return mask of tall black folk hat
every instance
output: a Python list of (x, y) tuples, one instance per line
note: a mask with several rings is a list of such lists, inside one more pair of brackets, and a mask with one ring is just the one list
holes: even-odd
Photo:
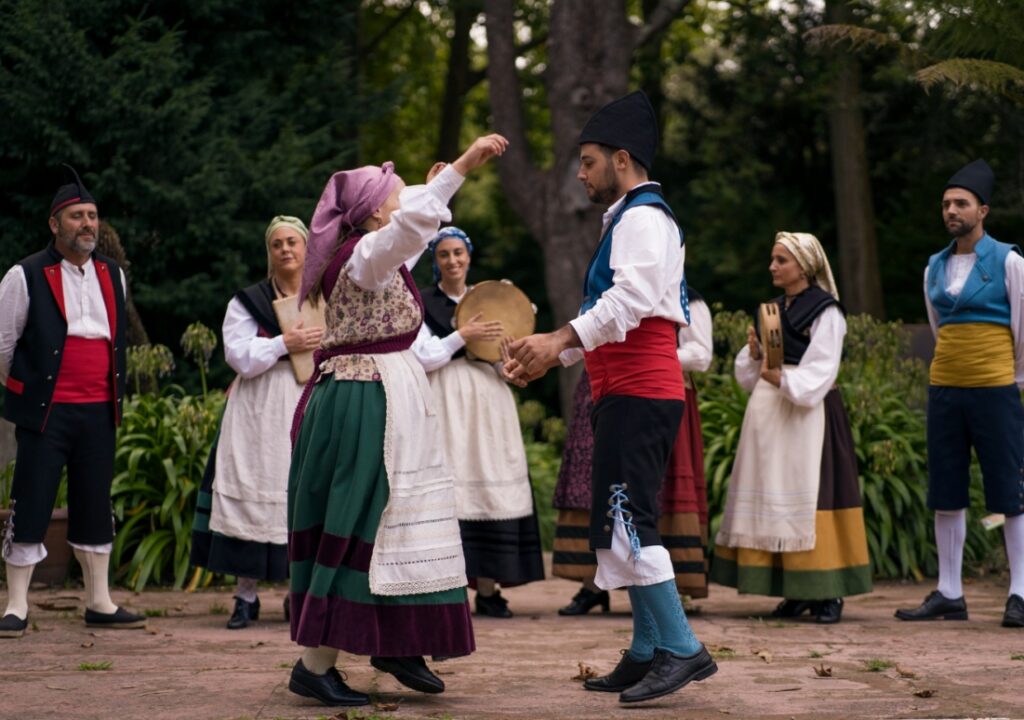
[(617, 149), (624, 149), (649, 171), (659, 142), (659, 135), (656, 114), (647, 96), (641, 91), (636, 91), (605, 105), (588, 120), (580, 134), (579, 144), (597, 143)]
[(58, 189), (51, 204), (50, 213), (51, 217), (60, 210), (70, 205), (80, 203), (89, 203), (96, 204), (96, 200), (85, 187), (74, 168), (67, 164), (63, 164), (65, 181)]
[(988, 205), (994, 186), (994, 174), (991, 168), (984, 160), (979, 158), (966, 165), (955, 173), (949, 180), (943, 190), (956, 187), (968, 190), (977, 196), (982, 205)]

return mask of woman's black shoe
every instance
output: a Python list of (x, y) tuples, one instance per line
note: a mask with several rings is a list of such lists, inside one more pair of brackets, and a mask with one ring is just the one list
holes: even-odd
[(559, 609), (558, 614), (562, 616), (571, 616), (587, 614), (592, 609), (599, 604), (602, 608), (602, 612), (606, 613), (610, 611), (610, 597), (607, 591), (593, 592), (584, 586), (573, 598), (571, 602), (566, 606)]
[(508, 601), (500, 595), (500, 591), (497, 591), (492, 595), (486, 597), (477, 592), (475, 599), (476, 614), (478, 615), (496, 618), (509, 618), (513, 617), (513, 613), (508, 609)]
[(227, 629), (239, 629), (247, 627), (251, 621), (258, 620), (259, 616), (260, 604), (258, 597), (252, 602), (246, 601), (239, 597), (235, 597), (235, 606), (234, 611), (227, 624)]
[(370, 700), (368, 695), (353, 690), (346, 685), (341, 675), (336, 668), (332, 667), (323, 675), (317, 675), (307, 670), (300, 659), (293, 668), (289, 684), (289, 690), (297, 695), (314, 698), (327, 706), (359, 706), (369, 704)]
[(286, 594), (283, 601), (283, 606), (284, 620), (289, 623), (290, 619), (290, 595)]
[(430, 671), (422, 657), (382, 657), (374, 656), (370, 658), (371, 665), (376, 669), (393, 675), (398, 682), (409, 688), (420, 692), (434, 694), (443, 692), (445, 688), (444, 682)]
[(818, 601), (798, 600), (786, 599), (781, 602), (771, 614), (772, 617), (783, 618), (796, 618), (808, 612), (813, 615), (817, 613)]
[(840, 622), (844, 603), (842, 598), (834, 598), (822, 601), (818, 605), (816, 616), (816, 622), (820, 624), (835, 624)]

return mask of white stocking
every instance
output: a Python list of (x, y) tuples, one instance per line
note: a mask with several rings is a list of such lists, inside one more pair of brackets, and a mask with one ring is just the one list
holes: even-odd
[(962, 569), (963, 551), (966, 538), (966, 510), (935, 512), (935, 532), (939, 563), (938, 591), (948, 599), (957, 599), (963, 596), (962, 581)]
[(88, 552), (73, 546), (74, 555), (82, 566), (86, 597), (86, 608), (96, 612), (106, 614), (111, 614), (117, 612), (117, 606), (113, 602), (109, 593), (109, 553)]
[(322, 675), (335, 665), (339, 651), (337, 649), (324, 646), (314, 648), (306, 648), (302, 655), (302, 662), (306, 669), (310, 672), (317, 675)]
[(1024, 599), (1024, 514), (1013, 517), (1007, 517), (1004, 526), (1004, 534), (1007, 556), (1010, 569), (1010, 587), (1009, 594), (1015, 594)]
[(246, 602), (253, 603), (257, 600), (257, 580), (254, 578), (237, 577), (237, 587), (235, 597), (239, 598)]
[(6, 565), (6, 573), (8, 592), (8, 602), (3, 615), (13, 614), (23, 621), (27, 618), (28, 610), (28, 591), (35, 564), (23, 566), (12, 565), (9, 561)]

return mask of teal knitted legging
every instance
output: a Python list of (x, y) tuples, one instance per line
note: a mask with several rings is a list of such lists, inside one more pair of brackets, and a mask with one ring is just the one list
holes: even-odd
[(687, 620), (674, 580), (670, 580), (654, 585), (629, 587), (628, 591), (633, 610), (633, 638), (629, 653), (634, 660), (643, 661), (650, 660), (656, 648), (664, 649), (681, 656), (691, 656), (701, 650), (701, 644), (696, 638)]

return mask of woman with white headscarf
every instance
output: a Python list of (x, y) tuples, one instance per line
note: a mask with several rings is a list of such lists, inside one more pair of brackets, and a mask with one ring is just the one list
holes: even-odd
[(735, 358), (736, 379), (751, 394), (746, 410), (723, 518), (716, 540), (710, 580), (749, 593), (783, 597), (773, 616), (798, 617), (809, 611), (820, 624), (840, 622), (844, 596), (870, 592), (872, 585), (855, 453), (848, 418), (835, 382), (839, 372), (846, 321), (826, 255), (817, 239), (811, 234), (780, 232), (776, 237), (769, 268), (775, 286), (783, 289), (783, 295), (771, 300), (779, 306), (783, 338), (784, 362), (782, 368), (768, 369), (754, 327), (748, 328), (748, 343)]
[(274, 299), (298, 295), (304, 267), (308, 229), (298, 217), (276, 216), (264, 231), (268, 263), (267, 278), (236, 293), (228, 304), (222, 328), (226, 362), (238, 374), (230, 389), (217, 439), (213, 447), (199, 495), (194, 523), (191, 561), (195, 566), (238, 577), (234, 611), (227, 623), (229, 629), (242, 629), (259, 618), (260, 605), (256, 590), (258, 581), (278, 582), (288, 578), (287, 537), (287, 490), (290, 454), (289, 429), (302, 388), (296, 379), (289, 361), (290, 353), (314, 350), (319, 345), (323, 328), (298, 326), (288, 332), (281, 332), (273, 307)]

